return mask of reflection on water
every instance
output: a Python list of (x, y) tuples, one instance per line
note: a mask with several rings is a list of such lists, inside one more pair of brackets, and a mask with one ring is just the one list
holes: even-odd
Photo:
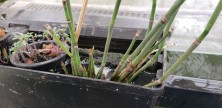
[[(192, 53), (176, 70), (174, 73), (176, 75), (192, 77), (199, 78), (209, 79), (214, 80), (218, 80), (222, 81), (222, 55), (212, 54), (196, 53)], [(167, 55), (166, 59), (167, 65), (167, 69), (181, 56), (182, 52), (176, 51), (167, 51)]]

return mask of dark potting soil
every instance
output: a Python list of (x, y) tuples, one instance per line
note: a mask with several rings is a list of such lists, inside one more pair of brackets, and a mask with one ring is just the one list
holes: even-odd
[[(107, 60), (106, 67), (115, 68), (117, 66), (121, 59), (123, 55), (124, 54), (118, 53), (108, 53), (107, 58)], [(94, 57), (95, 65), (100, 65), (102, 60), (103, 54), (104, 53), (98, 50), (95, 50)], [(88, 59), (88, 49), (85, 49), (79, 48), (79, 52), (83, 60), (84, 59)]]
[[(157, 71), (162, 72), (162, 59), (162, 55), (161, 55), (156, 63), (153, 64), (153, 66), (147, 68), (143, 73), (141, 73), (143, 74), (138, 76), (133, 83), (139, 85), (144, 85), (153, 80), (156, 79), (156, 75)], [(107, 75), (106, 78), (112, 77), (111, 76), (112, 74), (115, 68), (116, 68), (120, 61), (123, 55), (122, 53), (116, 53), (110, 52), (112, 53), (108, 53), (107, 58), (107, 60), (106, 67), (111, 70)], [(98, 50), (95, 50), (94, 58), (95, 64), (95, 65), (99, 67), (101, 63), (103, 55), (103, 52)], [(85, 49), (79, 48), (79, 52), (81, 56), (81, 60), (83, 60), (87, 65), (88, 57), (88, 49)], [(149, 59), (153, 56), (151, 54), (151, 57)]]

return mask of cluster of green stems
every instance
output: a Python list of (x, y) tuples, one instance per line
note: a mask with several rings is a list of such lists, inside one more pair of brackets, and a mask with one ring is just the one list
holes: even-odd
[[(157, 59), (161, 52), (164, 47), (165, 39), (172, 34), (173, 30), (172, 24), (181, 6), (186, 0), (176, 0), (172, 6), (167, 12), (160, 20), (155, 26), (153, 26), (154, 22), (156, 6), (156, 0), (153, 0), (153, 3), (151, 11), (149, 24), (144, 38), (137, 48), (133, 52), (132, 49), (135, 43), (140, 34), (141, 29), (139, 29), (132, 40), (132, 41), (126, 52), (123, 56), (120, 62), (114, 71), (113, 76), (112, 74), (111, 80), (114, 81), (129, 83), (133, 82), (133, 80), (147, 68), (153, 65), (153, 64)], [(106, 43), (103, 56), (102, 62), (99, 70), (97, 74), (95, 74), (93, 55), (94, 51), (93, 47), (89, 52), (89, 65), (87, 69), (81, 65), (80, 58), (78, 50), (78, 40), (80, 33), (87, 4), (89, 0), (85, 0), (81, 11), (76, 32), (75, 27), (72, 15), (71, 8), (70, 0), (63, 0), (63, 5), (68, 26), (71, 39), (71, 53), (58, 38), (49, 25), (46, 25), (46, 29), (51, 33), (54, 39), (58, 44), (71, 59), (72, 73), (73, 75), (78, 76), (88, 77), (101, 79), (103, 75), (103, 71), (106, 64), (107, 55), (109, 50), (109, 46), (112, 38), (112, 34), (113, 30), (117, 17), (121, 2), (121, 0), (117, 0), (115, 5), (114, 10), (109, 26)], [(161, 78), (144, 86), (151, 87), (162, 83), (167, 77), (173, 73), (178, 66), (203, 40), (211, 29), (219, 15), (221, 11), (222, 5), (222, 0), (220, 0), (204, 31), (193, 43), (190, 47), (172, 66)], [(66, 68), (62, 62), (62, 66), (65, 72), (68, 73)], [(152, 53), (154, 54), (151, 59), (148, 59)]]

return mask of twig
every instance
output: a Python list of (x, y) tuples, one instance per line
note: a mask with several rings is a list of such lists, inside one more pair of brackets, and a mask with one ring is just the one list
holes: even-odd
[(76, 31), (76, 43), (78, 43), (78, 41), (81, 31), (83, 24), (85, 14), (88, 2), (88, 0), (84, 0), (83, 5), (81, 9), (80, 15), (78, 21)]

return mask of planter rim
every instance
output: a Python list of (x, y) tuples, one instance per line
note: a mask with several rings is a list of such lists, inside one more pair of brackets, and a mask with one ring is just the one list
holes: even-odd
[[(161, 91), (162, 93), (161, 89), (162, 91), (164, 87), (164, 84), (161, 85), (163, 86), (156, 88), (148, 88), (143, 86), (130, 84), (117, 82), (106, 80), (97, 79), (93, 78), (80, 77), (69, 75), (61, 74), (57, 73), (53, 73), (44, 71), (36, 70), (21, 68), (9, 66), (1, 66), (0, 64), (0, 68), (3, 67), (10, 69), (14, 69), (24, 71), (22, 72), (27, 72), (27, 71), (31, 72), (30, 75), (35, 74), (41, 73), (39, 74), (50, 75), (48, 76), (52, 77), (62, 80), (62, 78), (69, 78), (69, 81), (72, 81), (72, 79), (77, 79), (90, 81), (97, 82), (112, 84), (113, 86), (113, 84), (116, 85), (125, 86), (134, 88), (150, 90), (154, 91), (158, 90), (156, 91)], [(104, 89), (108, 89), (106, 88), (101, 88)]]
[[(175, 75), (171, 75), (166, 79), (165, 83), (164, 81), (166, 87), (169, 88), (174, 88), (178, 89), (194, 91), (207, 93), (212, 92), (220, 94), (222, 94), (221, 89), (222, 91), (221, 87), (222, 85), (222, 81), (216, 80), (207, 79), (191, 77)], [(194, 85), (196, 86), (196, 88), (193, 86), (186, 85), (186, 88), (185, 86), (173, 84), (175, 80), (176, 81), (177, 81), (179, 80), (183, 80), (192, 82), (198, 85)], [(167, 66), (166, 60), (167, 60), (166, 58), (167, 50), (164, 50), (163, 69), (163, 75), (166, 71)], [(175, 50), (176, 51), (180, 52), (181, 51)], [(214, 88), (209, 88), (212, 87)], [(216, 90), (217, 89), (219, 90)]]
[[(174, 88), (176, 89), (187, 90), (199, 92), (209, 93), (209, 92), (211, 93), (212, 92), (216, 94), (222, 94), (221, 89), (222, 91), (221, 87), (222, 85), (222, 81), (212, 80), (197, 78), (188, 77), (173, 75), (171, 75), (166, 81), (166, 87)], [(179, 80), (184, 80), (184, 83), (187, 82), (189, 83), (190, 82), (194, 83), (196, 85), (192, 85), (190, 87), (188, 83), (185, 89), (185, 87), (181, 87), (181, 85), (173, 84), (177, 81), (181, 81)]]

